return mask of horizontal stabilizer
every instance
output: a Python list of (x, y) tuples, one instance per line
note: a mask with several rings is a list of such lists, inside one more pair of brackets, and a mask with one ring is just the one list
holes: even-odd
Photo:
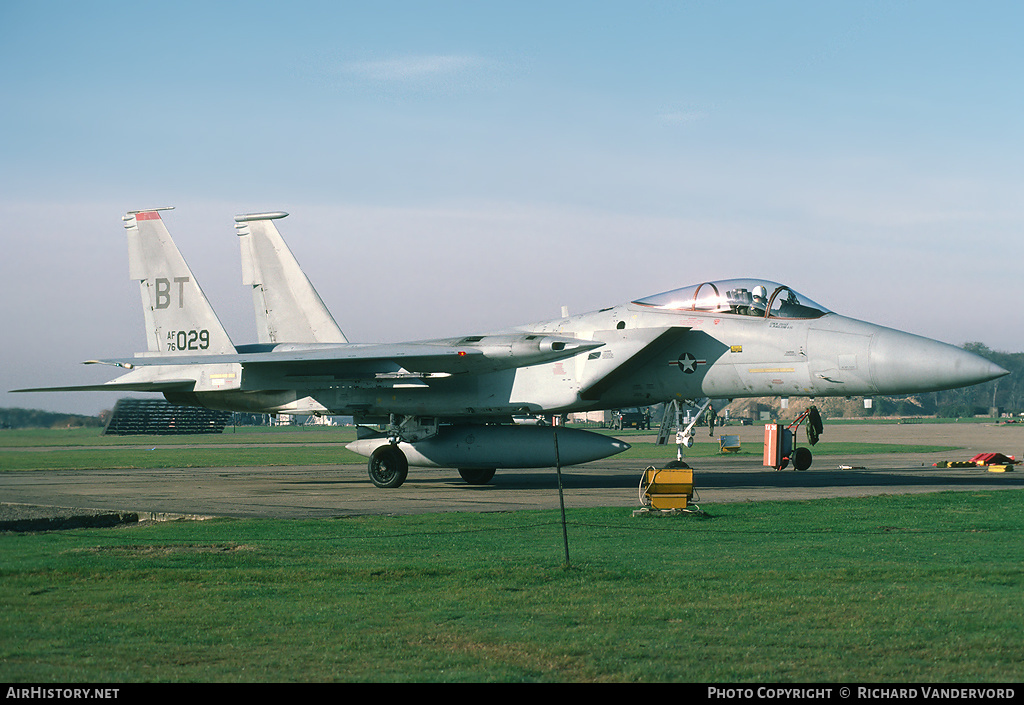
[(22, 389), (10, 390), (19, 393), (97, 391), (118, 391), (159, 392), (192, 391), (196, 383), (195, 379), (181, 379), (177, 380), (165, 380), (150, 382), (133, 382), (121, 383), (114, 381), (102, 384)]

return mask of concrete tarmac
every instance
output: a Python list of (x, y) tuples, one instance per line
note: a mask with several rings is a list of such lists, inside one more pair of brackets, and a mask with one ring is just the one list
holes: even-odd
[[(346, 465), (98, 470), (55, 470), (0, 473), (0, 515), (17, 509), (72, 508), (91, 511), (138, 512), (142, 518), (166, 515), (283, 518), (307, 518), (458, 511), (484, 512), (558, 508), (559, 502), (555, 469), (499, 470), (490, 485), (469, 486), (451, 469), (412, 468), (404, 486), (390, 490), (377, 489), (368, 481), (365, 464)], [(935, 468), (934, 463), (943, 460), (968, 460), (980, 452), (997, 452), (1021, 458), (1024, 447), (1024, 425), (966, 424), (827, 425), (810, 470), (802, 472), (762, 467), (761, 457), (750, 452), (703, 458), (684, 458), (693, 469), (697, 504), (702, 506), (722, 503), (950, 491), (985, 491), (1024, 488), (1024, 467), (1018, 465), (1015, 472), (995, 473), (982, 468)], [(661, 467), (675, 456), (675, 445), (665, 447), (664, 461), (651, 462), (610, 459), (561, 469), (566, 509), (597, 506), (641, 507), (637, 486), (647, 465)], [(830, 441), (946, 445), (958, 450), (920, 453), (885, 453), (847, 456), (824, 454)], [(716, 428), (715, 433), (740, 435), (742, 444), (761, 443), (764, 426)], [(707, 429), (699, 430), (698, 440), (708, 440)], [(634, 442), (645, 438), (622, 437)]]

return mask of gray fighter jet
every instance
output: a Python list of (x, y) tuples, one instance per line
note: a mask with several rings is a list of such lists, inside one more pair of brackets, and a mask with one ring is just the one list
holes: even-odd
[(159, 392), (171, 403), (245, 412), (354, 416), (361, 432), (349, 448), (368, 457), (369, 478), (379, 487), (397, 487), (405, 481), (409, 466), (455, 467), (470, 484), (488, 483), (497, 468), (571, 465), (607, 457), (630, 447), (617, 439), (582, 430), (513, 423), (513, 418), (648, 405), (674, 400), (768, 396), (800, 397), (893, 395), (925, 392), (978, 384), (1008, 374), (1000, 366), (954, 346), (835, 314), (789, 287), (757, 278), (706, 282), (588, 313), (461, 337), (392, 344), (350, 344), (285, 244), (274, 222), (288, 214), (278, 212), (236, 216), (245, 285), (252, 287), (259, 343), (234, 345), (169, 235), (158, 209), (129, 212), (123, 219), (128, 234), (130, 277), (140, 282), (149, 350), (126, 359), (97, 361), (128, 371), (107, 384), (17, 391), (125, 390)]

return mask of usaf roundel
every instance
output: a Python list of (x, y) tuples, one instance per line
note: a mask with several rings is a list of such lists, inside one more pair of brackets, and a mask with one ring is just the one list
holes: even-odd
[(706, 360), (698, 359), (688, 352), (683, 352), (675, 363), (683, 373), (690, 374), (694, 373), (696, 370), (698, 365), (702, 365), (706, 364)]

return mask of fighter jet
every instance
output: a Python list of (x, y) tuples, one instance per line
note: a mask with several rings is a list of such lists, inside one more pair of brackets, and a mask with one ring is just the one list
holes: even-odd
[(600, 434), (562, 427), (515, 424), (513, 419), (707, 398), (865, 396), (919, 393), (978, 384), (1009, 373), (996, 364), (951, 345), (842, 316), (784, 285), (759, 279), (712, 281), (645, 297), (596, 311), (467, 336), (390, 344), (350, 343), (285, 244), (274, 222), (288, 215), (280, 211), (235, 216), (242, 256), (243, 284), (252, 288), (259, 343), (234, 345), (162, 223), (163, 208), (128, 212), (123, 218), (128, 238), (130, 279), (139, 280), (149, 349), (130, 358), (99, 361), (128, 371), (106, 384), (15, 391), (125, 390), (159, 392), (171, 403), (243, 412), (354, 416), (359, 437), (347, 447), (368, 457), (368, 476), (377, 487), (398, 487), (406, 480), (410, 466), (454, 467), (471, 485), (489, 482), (498, 468), (550, 467), (594, 461), (627, 450), (627, 443)]

